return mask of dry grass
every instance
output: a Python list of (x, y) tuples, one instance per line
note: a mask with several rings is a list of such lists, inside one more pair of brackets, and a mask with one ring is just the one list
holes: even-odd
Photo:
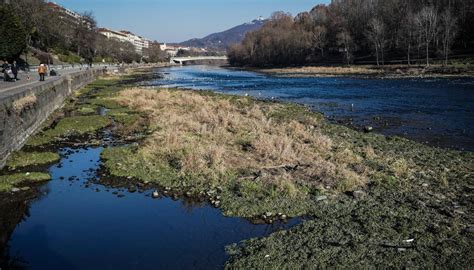
[(230, 174), (246, 179), (255, 179), (273, 184), (290, 194), (297, 194), (296, 185), (329, 186), (345, 191), (366, 184), (368, 169), (361, 164), (362, 158), (348, 149), (341, 149), (333, 146), (333, 142), (318, 129), (318, 121), (315, 117), (309, 122), (302, 123), (292, 118), (277, 121), (272, 115), (286, 105), (253, 102), (245, 97), (232, 99), (211, 95), (204, 95), (193, 91), (129, 89), (122, 91), (116, 99), (117, 102), (134, 110), (147, 113), (151, 120), (151, 128), (155, 130), (152, 135), (148, 137), (140, 151), (146, 161), (153, 163), (160, 163), (164, 161), (184, 175), (198, 175), (209, 181), (218, 182)]
[(277, 74), (292, 73), (306, 75), (374, 75), (378, 74), (383, 73), (383, 70), (379, 69), (372, 68), (371, 66), (347, 66), (333, 67), (316, 66), (312, 67), (300, 67), (284, 68), (266, 69), (262, 72), (276, 73)]
[(26, 108), (32, 106), (37, 103), (37, 98), (35, 94), (30, 94), (26, 96), (14, 101), (13, 104), (13, 110), (18, 114), (19, 114)]

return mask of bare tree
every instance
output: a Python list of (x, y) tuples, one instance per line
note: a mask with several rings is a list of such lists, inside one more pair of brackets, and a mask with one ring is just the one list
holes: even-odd
[(381, 54), (382, 64), (384, 64), (384, 57), (385, 37), (386, 33), (385, 32), (385, 27), (384, 23), (380, 20), (376, 18), (372, 18), (369, 23), (369, 27), (367, 35), (368, 39), (373, 43), (375, 48), (377, 65), (380, 65), (379, 57), (379, 53)]
[(81, 18), (75, 27), (75, 31), (74, 42), (76, 46), (76, 50), (77, 54), (86, 60), (88, 64), (91, 64), (94, 56), (95, 46), (96, 39), (97, 35), (95, 31), (96, 26), (96, 22), (91, 12), (84, 12)]
[(449, 10), (445, 10), (447, 11), (443, 12), (440, 18), (440, 31), (442, 40), (443, 52), (445, 60), (444, 63), (446, 66), (448, 63), (448, 56), (450, 52), (453, 43), (457, 34), (457, 18), (455, 18)]
[(327, 41), (327, 31), (326, 27), (322, 26), (317, 26), (313, 28), (312, 34), (314, 47), (320, 50), (321, 54), (321, 57), (324, 57), (324, 49), (326, 45)]
[(402, 22), (402, 31), (401, 29), (402, 42), (406, 50), (407, 54), (407, 63), (410, 67), (411, 63), (411, 55), (412, 47), (417, 38), (417, 26), (415, 18), (415, 16), (413, 13), (409, 12), (406, 16), (404, 20)]
[(343, 46), (344, 53), (345, 59), (346, 64), (350, 64), (352, 61), (352, 54), (353, 40), (348, 30), (344, 29), (337, 34), (337, 42), (339, 46)]
[(426, 53), (426, 65), (429, 66), (429, 47), (431, 43), (436, 36), (437, 32), (438, 16), (436, 10), (431, 6), (429, 7), (424, 7), (416, 16), (415, 20), (419, 31), (425, 45)]

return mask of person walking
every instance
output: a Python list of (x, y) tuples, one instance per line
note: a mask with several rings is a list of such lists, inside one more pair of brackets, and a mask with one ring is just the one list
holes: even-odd
[(8, 79), (9, 78), (7, 73), (9, 69), (9, 65), (7, 61), (5, 59), (4, 62), (1, 66), (1, 72), (2, 72), (4, 77), (4, 81), (7, 81)]
[(14, 76), (14, 81), (17, 81), (18, 79), (18, 65), (16, 61), (13, 61), (11, 68), (12, 72)]
[(45, 65), (44, 64), (40, 64), (40, 66), (38, 68), (38, 72), (40, 77), (40, 81), (45, 81), (45, 76), (47, 69)]

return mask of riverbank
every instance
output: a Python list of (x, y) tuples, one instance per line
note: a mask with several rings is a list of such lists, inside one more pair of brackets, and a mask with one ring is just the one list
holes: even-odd
[[(269, 223), (305, 215), (309, 221), (290, 230), (276, 233), (267, 238), (255, 239), (227, 248), (231, 257), (227, 267), (255, 267), (354, 266), (389, 266), (399, 267), (422, 266), (469, 267), (472, 263), (472, 175), (473, 153), (432, 148), (402, 138), (362, 133), (327, 121), (321, 115), (301, 106), (201, 91), (140, 88), (134, 84), (153, 75), (145, 73), (127, 77), (99, 80), (83, 89), (45, 124), (43, 130), (30, 139), (23, 151), (30, 153), (49, 151), (53, 153), (60, 147), (78, 148), (103, 145), (106, 149), (101, 153), (102, 165), (97, 183), (106, 186), (122, 187), (133, 193), (137, 191), (147, 193), (151, 197), (169, 197), (210, 203), (228, 216), (244, 217), (256, 222)], [(31, 162), (10, 162), (16, 173), (27, 173), (18, 166), (25, 165), (31, 173)]]
[(250, 70), (274, 76), (289, 77), (346, 77), (369, 78), (447, 78), (470, 77), (474, 77), (474, 68), (469, 65), (450, 66), (446, 67), (439, 65), (433, 65), (427, 68), (423, 66), (413, 66), (409, 67), (405, 65), (374, 66), (372, 65), (354, 65), (350, 66), (314, 66), (298, 67), (276, 68), (266, 68), (258, 69), (250, 68)]

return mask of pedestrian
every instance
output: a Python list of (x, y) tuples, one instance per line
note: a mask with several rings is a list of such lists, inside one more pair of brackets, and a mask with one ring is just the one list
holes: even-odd
[(44, 64), (40, 64), (40, 66), (38, 68), (38, 72), (40, 77), (40, 81), (45, 81), (45, 76), (47, 69), (45, 65)]
[(16, 61), (13, 61), (11, 68), (12, 72), (14, 76), (14, 80), (17, 81), (18, 79), (18, 65)]
[(9, 69), (9, 65), (7, 61), (5, 59), (3, 63), (1, 66), (1, 72), (2, 72), (4, 77), (4, 81), (7, 81), (9, 77), (8, 76), (7, 72)]

